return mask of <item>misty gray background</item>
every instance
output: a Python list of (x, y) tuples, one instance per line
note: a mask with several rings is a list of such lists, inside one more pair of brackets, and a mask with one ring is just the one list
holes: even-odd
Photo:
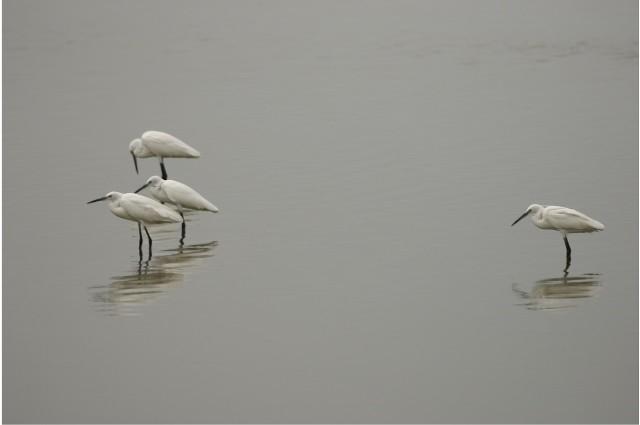
[[(29, 1), (4, 0), (3, 397), (5, 422), (638, 422), (638, 86), (637, 1)], [(138, 266), (136, 226), (112, 216), (105, 204), (84, 204), (112, 190), (132, 191), (160, 169), (155, 159), (141, 159), (138, 177), (126, 148), (130, 140), (149, 129), (168, 131), (202, 151), (200, 160), (167, 159), (168, 176), (191, 185), (222, 209), (220, 214), (190, 214), (186, 246), (178, 250), (178, 225), (154, 229), (154, 259)], [(533, 202), (574, 207), (606, 224), (604, 233), (571, 236), (574, 258), (570, 276), (563, 280), (564, 247), (559, 233), (538, 230), (527, 220), (512, 228), (509, 224)]]

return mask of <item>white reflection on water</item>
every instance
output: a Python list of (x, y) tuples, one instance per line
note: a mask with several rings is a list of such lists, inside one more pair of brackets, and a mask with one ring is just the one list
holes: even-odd
[(168, 254), (153, 255), (150, 259), (135, 262), (133, 269), (128, 274), (112, 276), (110, 284), (91, 287), (92, 293), (91, 299), (98, 305), (98, 310), (113, 315), (130, 315), (137, 314), (139, 306), (152, 302), (182, 284), (188, 271), (200, 266), (206, 259), (213, 256), (213, 250), (218, 244), (217, 240), (206, 243), (187, 245), (182, 245), (175, 249), (161, 251)]
[(543, 279), (535, 282), (528, 290), (520, 288), (517, 283), (512, 285), (513, 290), (524, 302), (517, 305), (522, 305), (531, 310), (537, 310), (564, 309), (576, 307), (586, 299), (590, 298), (597, 294), (602, 287), (599, 274), (591, 273), (578, 276), (565, 276), (554, 278)]

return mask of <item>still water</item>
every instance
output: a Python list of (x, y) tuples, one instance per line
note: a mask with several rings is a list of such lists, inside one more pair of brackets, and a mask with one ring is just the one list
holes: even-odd
[[(4, 1), (3, 396), (5, 422), (638, 422), (638, 50), (637, 1), (314, 1), (11, 1)], [(167, 159), (168, 176), (191, 185), (221, 209), (220, 214), (190, 214), (185, 245), (179, 246), (179, 225), (153, 227), (154, 256), (138, 259), (136, 226), (112, 216), (105, 204), (84, 204), (110, 191), (132, 191), (160, 169), (154, 159), (140, 160), (141, 175), (136, 175), (126, 145), (148, 129), (168, 131), (202, 152), (198, 160)], [(606, 224), (604, 233), (571, 236), (573, 263), (569, 275), (563, 277), (564, 247), (560, 234), (534, 228), (529, 221), (508, 226), (533, 202), (573, 207)]]

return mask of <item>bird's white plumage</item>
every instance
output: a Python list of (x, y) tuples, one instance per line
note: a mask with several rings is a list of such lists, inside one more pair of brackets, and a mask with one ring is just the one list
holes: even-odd
[(182, 221), (180, 215), (171, 209), (150, 198), (132, 193), (127, 193), (122, 196), (121, 204), (126, 213), (138, 221), (141, 221), (147, 224), (176, 223)]
[(591, 218), (580, 212), (570, 208), (559, 206), (544, 206), (533, 204), (527, 209), (531, 211), (531, 219), (536, 226), (542, 229), (546, 229), (557, 230), (564, 234), (571, 233), (586, 233), (604, 230), (604, 225), (598, 221)]
[(156, 156), (144, 146), (140, 138), (136, 138), (130, 142), (129, 146), (129, 150), (135, 157), (142, 158), (146, 158)]
[(182, 221), (180, 215), (171, 209), (150, 198), (133, 193), (127, 193), (111, 192), (106, 195), (109, 208), (113, 214), (120, 218), (145, 224), (177, 223)]
[(218, 212), (218, 208), (206, 199), (194, 189), (183, 183), (173, 180), (164, 180), (158, 176), (152, 176), (147, 181), (146, 186), (150, 187), (150, 192), (153, 197), (159, 201), (174, 204), (180, 210), (184, 209), (199, 210)]
[(164, 158), (199, 158), (200, 154), (197, 150), (175, 137), (167, 133), (152, 130), (144, 132), (142, 136), (131, 141), (129, 145), (129, 151), (132, 155), (136, 174), (138, 170), (137, 158), (158, 157), (160, 164), (163, 178), (167, 178), (167, 172), (164, 163)]
[(154, 130), (144, 132), (140, 139), (143, 146), (154, 156), (180, 158), (199, 158), (200, 154), (197, 150), (170, 134)]
[(118, 217), (123, 219), (133, 221), (137, 220), (127, 213), (127, 212), (121, 204), (121, 200), (122, 194), (118, 192), (111, 192), (106, 195), (108, 202), (108, 207), (112, 213)]

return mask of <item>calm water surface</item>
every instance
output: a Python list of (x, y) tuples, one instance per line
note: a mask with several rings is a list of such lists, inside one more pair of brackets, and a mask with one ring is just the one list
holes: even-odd
[[(4, 315), (4, 421), (18, 422), (637, 422), (638, 416), (638, 47), (637, 2), (627, 1), (446, 2), (442, 1), (187, 1), (8, 1), (4, 9)], [(185, 246), (178, 245), (179, 226), (154, 227), (154, 256), (138, 260), (136, 226), (113, 217), (104, 204), (84, 204), (112, 190), (132, 191), (160, 169), (155, 159), (140, 160), (141, 175), (136, 175), (127, 148), (129, 141), (149, 128), (171, 132), (201, 150), (201, 160), (167, 160), (169, 176), (191, 185), (222, 209), (220, 214), (190, 214)], [(560, 234), (537, 230), (528, 220), (512, 228), (508, 225), (532, 202), (571, 206), (605, 223), (604, 233), (572, 236), (573, 262), (569, 276), (563, 276), (564, 248)]]

